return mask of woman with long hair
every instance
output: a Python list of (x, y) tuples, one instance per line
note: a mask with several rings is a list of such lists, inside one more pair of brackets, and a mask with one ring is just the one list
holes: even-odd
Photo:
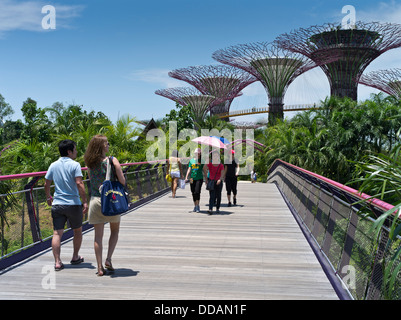
[[(106, 155), (109, 151), (109, 143), (106, 136), (100, 135), (96, 135), (90, 140), (84, 156), (84, 160), (87, 167), (90, 181), (91, 197), (89, 207), (89, 223), (94, 225), (95, 234), (94, 241), (94, 247), (97, 263), (97, 276), (103, 276), (106, 272), (102, 263), (102, 259), (104, 224), (108, 222), (110, 225), (110, 237), (109, 237), (107, 257), (105, 261), (105, 266), (108, 271), (114, 271), (111, 260), (114, 251), (118, 240), (120, 221), (120, 215), (112, 216), (104, 216), (101, 211), (101, 195), (99, 189), (105, 179), (107, 170), (107, 162), (110, 158)], [(111, 180), (117, 179), (123, 185), (125, 185), (125, 178), (118, 160), (112, 156), (112, 161), (116, 170), (116, 178), (112, 171)]]

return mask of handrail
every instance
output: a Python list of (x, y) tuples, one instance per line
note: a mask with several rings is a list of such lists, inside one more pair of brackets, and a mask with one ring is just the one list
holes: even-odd
[[(20, 179), (34, 177), (38, 177), (45, 176), (47, 172), (48, 171), (43, 171), (41, 172), (26, 173), (18, 174), (6, 175), (0, 176), (0, 181), (9, 180)], [(141, 162), (127, 163), (121, 164), (122, 167), (127, 166), (143, 165), (144, 164), (162, 163), (168, 161), (168, 159), (165, 159), (161, 160), (157, 160)], [(81, 170), (83, 171), (87, 171), (88, 167), (82, 167)]]
[(268, 175), (276, 165), (276, 162), (280, 163), (280, 162), (288, 166), (305, 173), (312, 176), (341, 190), (351, 194), (361, 200), (365, 200), (371, 204), (383, 210), (388, 211), (394, 208), (394, 206), (376, 198), (372, 198), (371, 196), (364, 193), (360, 193), (360, 192), (352, 188), (330, 179), (307, 170), (296, 166), (286, 162), (280, 159), (276, 159), (273, 163), (271, 167), (268, 171)]
[[(349, 296), (355, 299), (375, 300), (380, 299), (400, 299), (399, 289), (401, 285), (399, 278), (393, 283), (384, 278), (384, 270), (389, 264), (389, 258), (396, 254), (398, 247), (388, 247), (390, 221), (386, 221), (378, 234), (370, 231), (375, 218), (394, 208), (394, 206), (325, 177), (281, 160), (275, 160), (269, 169), (267, 182), (275, 183), (317, 257), (330, 281), (341, 299), (345, 299)], [(374, 213), (369, 217), (365, 216), (366, 212)], [(399, 258), (394, 265), (401, 263)]]
[(45, 171), (41, 172), (27, 173), (20, 174), (6, 175), (0, 176), (0, 181), (10, 180), (21, 179), (25, 178), (38, 177), (45, 176), (47, 171)]

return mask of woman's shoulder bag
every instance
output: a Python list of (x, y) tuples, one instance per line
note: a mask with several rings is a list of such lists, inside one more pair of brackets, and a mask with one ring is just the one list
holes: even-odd
[(111, 216), (118, 215), (127, 211), (128, 211), (129, 205), (128, 196), (124, 186), (118, 181), (111, 181), (111, 172), (114, 168), (114, 174), (115, 172), (115, 168), (112, 159), (114, 157), (109, 157), (107, 163), (107, 167), (106, 178), (103, 183), (100, 187), (101, 199), (101, 206), (102, 214), (106, 216)]

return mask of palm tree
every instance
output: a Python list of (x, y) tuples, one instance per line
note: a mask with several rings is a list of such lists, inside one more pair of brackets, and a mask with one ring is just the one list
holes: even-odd
[(107, 137), (110, 144), (110, 153), (115, 155), (120, 161), (127, 162), (131, 162), (135, 160), (133, 155), (134, 147), (136, 138), (141, 134), (141, 131), (137, 125), (137, 120), (133, 117), (127, 114), (120, 117), (117, 121), (115, 125), (110, 125), (106, 127), (104, 132)]
[(268, 168), (276, 159), (280, 159), (298, 166), (303, 166), (302, 148), (300, 148), (301, 140), (300, 138), (303, 132), (303, 129), (297, 128), (291, 125), (291, 123), (286, 120), (283, 121), (279, 120), (275, 126), (271, 126), (264, 130), (265, 139), (260, 142), (267, 146), (267, 150), (262, 157)]
[(226, 121), (224, 121), (219, 118), (215, 115), (207, 115), (203, 120), (196, 122), (195, 123), (195, 127), (198, 133), (198, 135), (201, 135), (201, 129), (208, 129), (210, 130), (215, 129), (220, 132), (221, 131), (225, 129), (227, 129), (233, 132), (235, 128), (233, 125)]
[(25, 173), (42, 171), (46, 171), (51, 163), (58, 158), (58, 149), (54, 143), (40, 142), (37, 140), (26, 141), (25, 139), (14, 144), (13, 147), (5, 151), (0, 159), (3, 173), (6, 174)]

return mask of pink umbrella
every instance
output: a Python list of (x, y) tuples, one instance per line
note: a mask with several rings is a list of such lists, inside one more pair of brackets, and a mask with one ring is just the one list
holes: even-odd
[(218, 148), (222, 149), (226, 149), (226, 145), (220, 141), (221, 140), (215, 137), (206, 136), (202, 136), (191, 140), (194, 142), (196, 142), (200, 144), (207, 145)]

